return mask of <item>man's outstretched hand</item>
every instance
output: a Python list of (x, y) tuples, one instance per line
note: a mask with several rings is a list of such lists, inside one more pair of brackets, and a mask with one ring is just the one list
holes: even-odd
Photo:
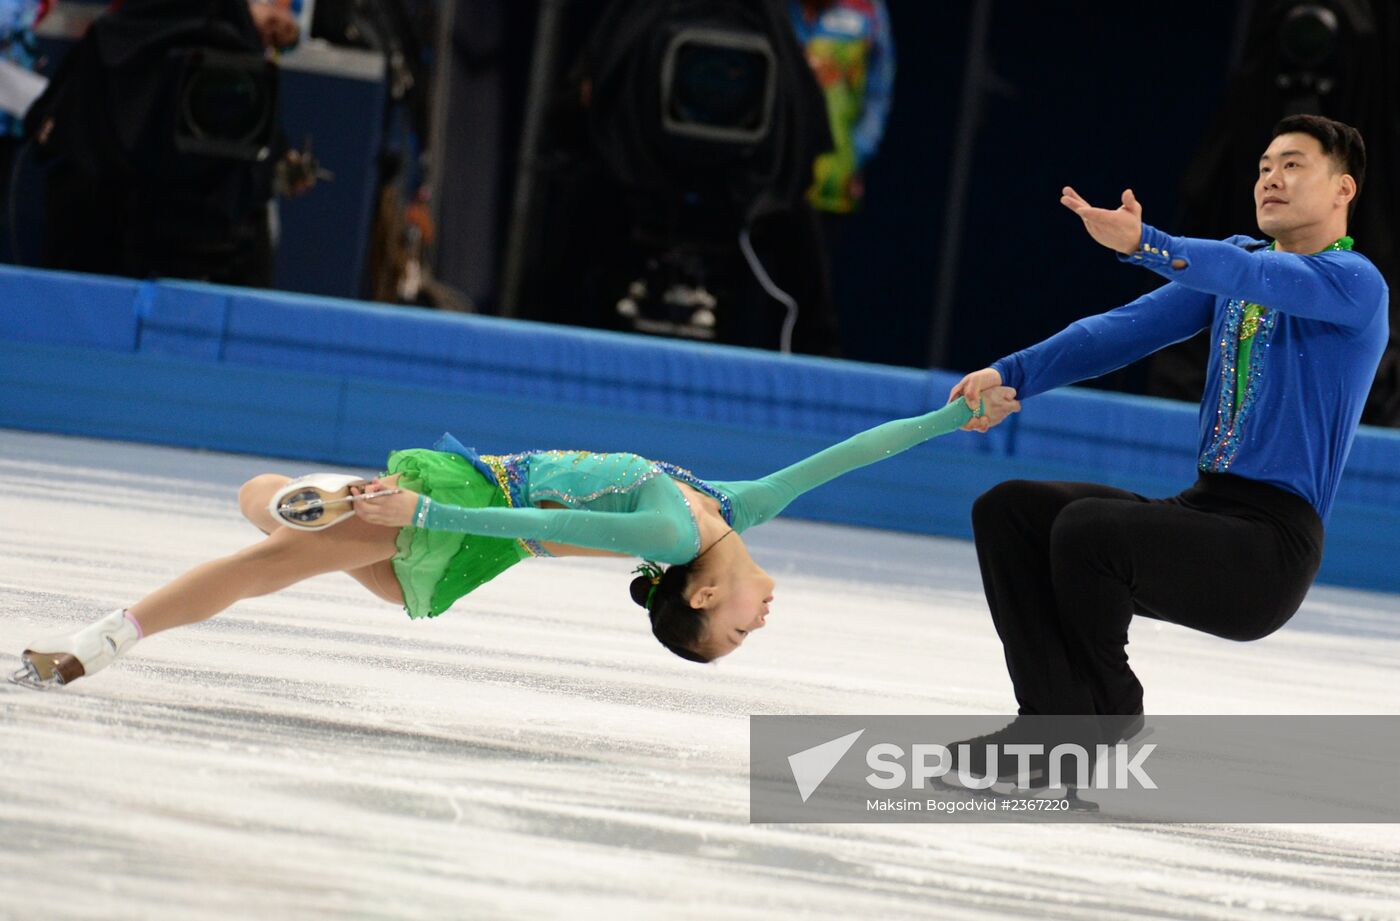
[(1121, 206), (1113, 210), (1092, 207), (1072, 187), (1066, 186), (1062, 191), (1061, 203), (1079, 215), (1091, 236), (1102, 245), (1119, 253), (1130, 254), (1136, 251), (1141, 243), (1142, 231), (1142, 208), (1130, 189), (1123, 192)]

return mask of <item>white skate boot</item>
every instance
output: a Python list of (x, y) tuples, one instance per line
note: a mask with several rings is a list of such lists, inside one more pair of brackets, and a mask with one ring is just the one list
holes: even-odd
[(314, 531), (323, 529), (346, 520), (354, 514), (353, 499), (350, 494), (350, 486), (365, 484), (364, 478), (338, 474), (318, 473), (291, 480), (274, 494), (268, 506), (269, 513), (280, 522), (293, 529)]
[(132, 648), (141, 638), (139, 626), (120, 609), (79, 631), (34, 642), (23, 653), (24, 667), (10, 675), (11, 681), (29, 687), (42, 689), (68, 684), (80, 677), (94, 674), (109, 665)]

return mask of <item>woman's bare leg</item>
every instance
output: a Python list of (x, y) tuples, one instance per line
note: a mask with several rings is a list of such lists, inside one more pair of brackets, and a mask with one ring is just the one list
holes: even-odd
[[(322, 531), (310, 532), (276, 526), (263, 541), (229, 556), (198, 566), (126, 609), (140, 626), (144, 637), (169, 628), (205, 620), (242, 599), (269, 594), (316, 575), (338, 571), (353, 572), (387, 564), (396, 551), (398, 529), (367, 524), (355, 517)], [(251, 485), (265, 478), (255, 478), (240, 491), (241, 505), (247, 492), (252, 503)], [(267, 521), (252, 520), (260, 527), (275, 523), (266, 515), (266, 500), (261, 511)]]
[(240, 510), (246, 519), (266, 535), (281, 527), (281, 523), (268, 511), (268, 506), (274, 493), (292, 478), (277, 474), (262, 474), (247, 481), (240, 487), (238, 498)]
[(396, 551), (398, 528), (373, 525), (352, 516), (323, 531), (303, 531), (279, 526), (266, 511), (267, 499), (287, 478), (268, 475), (249, 482), (240, 493), (240, 501), (249, 519), (270, 534), (257, 544), (232, 555), (198, 566), (127, 608), (117, 610), (74, 633), (41, 639), (23, 651), (24, 667), (10, 676), (16, 683), (44, 689), (102, 671), (143, 637), (177, 626), (204, 620), (242, 599), (271, 593), (318, 574), (347, 570), (374, 581), (371, 587), (379, 596), (402, 602), (390, 561)]
[[(282, 525), (267, 509), (274, 493), (291, 479), (279, 474), (263, 474), (247, 481), (239, 490), (239, 507), (245, 517), (265, 534), (281, 529)], [(385, 559), (364, 567), (345, 572), (378, 597), (391, 603), (401, 605), (403, 601), (402, 591), (389, 559)]]

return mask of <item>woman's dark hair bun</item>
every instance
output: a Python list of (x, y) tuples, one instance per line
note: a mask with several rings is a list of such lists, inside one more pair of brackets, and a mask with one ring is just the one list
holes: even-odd
[(652, 585), (650, 578), (644, 575), (634, 578), (630, 585), (630, 593), (632, 598), (636, 604), (645, 608), (648, 595), (651, 591)]
[[(704, 611), (691, 607), (685, 593), (692, 564), (674, 564), (663, 571), (653, 563), (645, 563), (638, 571), (643, 572), (632, 580), (628, 592), (635, 603), (647, 610), (654, 636), (671, 651), (682, 658), (697, 662), (708, 662), (709, 658), (696, 651), (706, 619)], [(650, 597), (652, 604), (648, 607), (647, 602)]]

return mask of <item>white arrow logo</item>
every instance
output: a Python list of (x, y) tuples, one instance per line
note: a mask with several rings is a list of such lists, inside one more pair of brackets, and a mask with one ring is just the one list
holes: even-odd
[(788, 756), (788, 760), (803, 803), (807, 801), (863, 733), (863, 729)]

